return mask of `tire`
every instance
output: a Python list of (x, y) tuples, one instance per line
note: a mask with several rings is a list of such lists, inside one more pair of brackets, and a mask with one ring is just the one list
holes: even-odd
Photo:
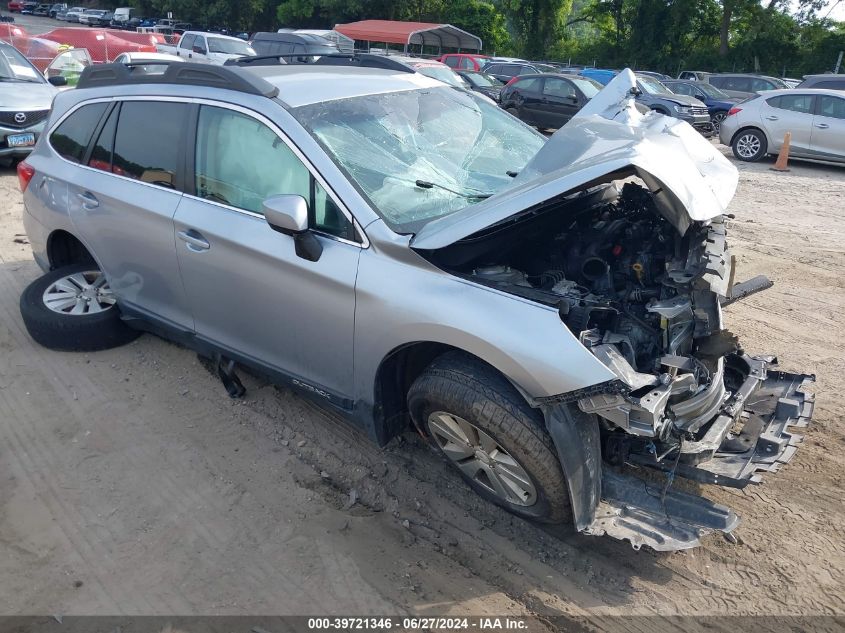
[(718, 135), (720, 131), (721, 124), (727, 116), (727, 111), (718, 111), (713, 113), (711, 117), (711, 124), (715, 134)]
[(742, 130), (735, 135), (731, 146), (735, 157), (741, 161), (750, 162), (755, 162), (764, 157), (767, 153), (767, 141), (765, 135), (759, 130), (752, 128)]
[[(141, 332), (129, 328), (122, 320), (107, 282), (96, 284), (97, 275), (103, 275), (92, 263), (65, 267), (49, 272), (33, 282), (23, 291), (20, 300), (20, 310), (26, 329), (34, 340), (48, 349), (64, 351), (98, 351), (126, 344), (139, 336)], [(49, 289), (52, 307), (47, 306), (45, 295)], [(71, 314), (70, 310), (85, 310), (83, 313)], [(80, 281), (87, 282), (87, 288)]]
[(487, 500), (518, 516), (545, 523), (561, 523), (572, 519), (567, 486), (552, 440), (545, 430), (542, 414), (528, 405), (519, 393), (502, 375), (486, 364), (460, 352), (449, 352), (436, 359), (413, 383), (408, 393), (409, 410), (418, 427), (425, 432), (443, 457), (454, 466), (474, 491)]

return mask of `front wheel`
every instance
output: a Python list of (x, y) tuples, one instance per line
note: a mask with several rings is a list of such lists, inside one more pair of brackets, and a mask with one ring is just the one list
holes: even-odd
[(27, 330), (34, 340), (48, 349), (67, 351), (95, 351), (112, 348), (129, 342), (138, 337), (140, 333), (130, 328), (121, 320), (115, 297), (103, 273), (93, 263), (64, 267), (48, 273), (31, 283), (23, 292), (20, 299), (20, 311)]
[(720, 131), (721, 124), (727, 116), (727, 112), (723, 111), (716, 111), (711, 117), (711, 123), (714, 133), (718, 135)]
[(765, 137), (759, 130), (753, 129), (744, 130), (737, 134), (732, 143), (732, 149), (736, 158), (743, 161), (750, 162), (754, 162), (759, 160), (766, 155), (767, 147), (767, 142)]
[(447, 353), (434, 361), (414, 382), (408, 394), (409, 409), (418, 426), (428, 435), (436, 448), (458, 471), (464, 480), (482, 497), (519, 516), (547, 523), (560, 523), (572, 519), (567, 485), (551, 439), (546, 432), (542, 415), (529, 406), (513, 386), (491, 367), (463, 353)]

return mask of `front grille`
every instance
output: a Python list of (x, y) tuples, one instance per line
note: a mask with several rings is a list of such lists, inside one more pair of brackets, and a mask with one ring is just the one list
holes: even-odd
[(696, 115), (708, 115), (709, 117), (709, 112), (707, 108), (703, 108), (693, 107), (690, 110), (691, 114)]
[[(7, 127), (18, 128), (26, 128), (36, 124), (45, 120), (49, 114), (49, 110), (28, 111), (24, 110), (13, 110), (9, 111), (0, 111), (0, 125)], [(22, 121), (19, 121), (20, 116), (17, 115), (22, 115), (26, 118)]]

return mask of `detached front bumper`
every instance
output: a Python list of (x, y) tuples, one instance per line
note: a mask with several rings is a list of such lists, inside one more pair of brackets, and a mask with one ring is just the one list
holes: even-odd
[[(814, 396), (806, 391), (815, 376), (783, 372), (775, 369), (776, 359), (738, 355), (728, 359), (728, 364), (747, 363), (748, 374), (738, 389), (726, 399), (710, 423), (684, 435), (675, 448), (660, 454), (651, 440), (623, 435), (610, 435), (601, 451), (598, 427), (590, 417), (584, 418), (560, 405), (546, 411), (546, 419), (568, 481), (577, 530), (593, 535), (607, 535), (629, 541), (636, 550), (645, 545), (659, 551), (672, 551), (699, 546), (701, 536), (717, 531), (728, 534), (739, 525), (739, 517), (729, 508), (700, 496), (672, 490), (671, 485), (677, 476), (705, 483), (740, 488), (761, 482), (761, 473), (776, 471), (792, 458), (803, 438), (792, 431), (807, 426), (813, 413)], [(607, 468), (608, 457), (611, 464), (653, 468), (667, 474), (664, 482), (648, 481)]]

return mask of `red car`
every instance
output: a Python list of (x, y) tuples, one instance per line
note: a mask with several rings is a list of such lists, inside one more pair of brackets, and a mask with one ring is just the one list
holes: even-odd
[(465, 70), (480, 71), (490, 57), (485, 55), (475, 54), (453, 53), (455, 54), (444, 54), (437, 60), (447, 65), (454, 70)]
[(7, 9), (10, 13), (19, 12), (23, 9), (25, 2), (22, 0), (10, 0), (7, 5)]

